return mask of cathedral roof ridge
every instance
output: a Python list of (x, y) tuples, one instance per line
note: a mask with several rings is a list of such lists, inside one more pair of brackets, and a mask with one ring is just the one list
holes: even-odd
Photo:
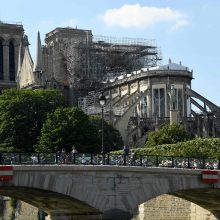
[(154, 67), (148, 68), (151, 70), (168, 70), (166, 69), (171, 70), (184, 70), (189, 71), (189, 68), (186, 66), (182, 65), (182, 64), (181, 60), (179, 63), (172, 62), (172, 61), (170, 58), (168, 64), (162, 65), (161, 65)]
[(0, 26), (1, 26), (14, 27), (12, 28), (16, 27), (23, 28), (22, 22), (7, 22), (0, 20)]
[(54, 34), (61, 32), (76, 32), (74, 33), (81, 32), (92, 32), (91, 30), (81, 29), (70, 27), (59, 27), (55, 28), (55, 29), (51, 31), (46, 34), (46, 37), (49, 37)]

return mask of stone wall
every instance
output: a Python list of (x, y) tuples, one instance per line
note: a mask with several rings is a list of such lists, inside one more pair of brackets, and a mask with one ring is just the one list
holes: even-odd
[(165, 194), (164, 194), (140, 205), (137, 214), (132, 220), (217, 220), (210, 212), (195, 204), (183, 199), (173, 196)]
[(217, 220), (213, 215), (212, 213), (193, 203), (189, 203), (191, 204), (191, 219), (189, 220)]
[(9, 220), (13, 219), (12, 217), (14, 211), (15, 220), (38, 220), (38, 209), (35, 207), (31, 206), (31, 205), (24, 202), (18, 201), (15, 209), (13, 209), (10, 203), (10, 199), (6, 200), (4, 200), (4, 219)]
[[(22, 220), (43, 220), (43, 218), (39, 218), (39, 209), (29, 204), (22, 201), (17, 201), (16, 207), (14, 209), (12, 206), (10, 200), (10, 198), (6, 197), (2, 197), (1, 200), (0, 200), (3, 205), (1, 205), (0, 220)], [(45, 220), (51, 220), (49, 216), (47, 216), (46, 215)]]

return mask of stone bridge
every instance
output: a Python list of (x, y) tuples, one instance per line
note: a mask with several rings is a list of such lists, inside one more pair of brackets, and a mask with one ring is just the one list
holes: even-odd
[(92, 219), (109, 219), (120, 220), (131, 219), (136, 213), (140, 204), (163, 194), (171, 194), (188, 200), (210, 211), (220, 220), (220, 184), (210, 185), (202, 182), (201, 170), (164, 168), (130, 167), (118, 166), (66, 165), (14, 165), (14, 175), (12, 181), (0, 181), (0, 194), (22, 200), (45, 211), (50, 214), (53, 220)]

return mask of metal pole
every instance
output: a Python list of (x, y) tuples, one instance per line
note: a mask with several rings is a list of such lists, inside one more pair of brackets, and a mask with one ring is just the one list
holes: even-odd
[(105, 107), (102, 106), (102, 141), (101, 139), (102, 143), (101, 142), (102, 146), (101, 154), (104, 154), (104, 135), (103, 122), (104, 118), (103, 120), (104, 116), (104, 109), (103, 108)]

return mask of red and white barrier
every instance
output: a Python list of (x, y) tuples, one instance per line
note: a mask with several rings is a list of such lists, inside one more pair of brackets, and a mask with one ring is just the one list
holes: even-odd
[(203, 171), (202, 172), (202, 180), (204, 183), (211, 184), (218, 183), (218, 173), (217, 171), (209, 170), (205, 170)]
[(0, 181), (8, 181), (13, 179), (13, 166), (0, 166)]

